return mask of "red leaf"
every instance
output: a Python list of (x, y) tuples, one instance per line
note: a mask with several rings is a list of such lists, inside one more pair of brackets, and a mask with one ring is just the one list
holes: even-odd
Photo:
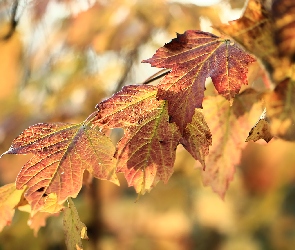
[(137, 192), (142, 194), (151, 189), (160, 179), (166, 184), (173, 172), (173, 168), (175, 157), (176, 148), (179, 143), (181, 136), (177, 127), (174, 123), (169, 123), (169, 120), (167, 106), (164, 101), (160, 101), (158, 108), (149, 114), (141, 124), (128, 127), (125, 131), (125, 135), (118, 144), (118, 172), (123, 172), (128, 182), (129, 186), (134, 186)]
[(239, 91), (242, 85), (247, 83), (247, 79), (248, 65), (256, 60), (246, 53), (236, 45), (231, 45), (229, 41), (218, 37), (212, 34), (200, 31), (189, 30), (182, 34), (177, 34), (177, 37), (163, 47), (157, 50), (156, 54), (152, 58), (142, 61), (149, 63), (155, 67), (171, 69), (172, 71), (160, 82), (158, 95), (161, 99), (168, 100), (169, 106), (169, 114), (183, 132), (187, 124), (191, 122), (193, 116), (196, 108), (201, 108), (203, 100), (205, 87), (205, 81), (207, 77), (211, 77), (215, 87), (219, 94), (223, 95), (226, 99), (231, 100)]
[(196, 109), (191, 123), (188, 124), (184, 132), (183, 139), (182, 143), (186, 150), (197, 160), (201, 163), (204, 169), (205, 169), (205, 156), (208, 155), (209, 151), (209, 146), (212, 145), (212, 135), (203, 115), (199, 109)]
[(124, 87), (122, 90), (109, 99), (101, 103), (97, 106), (99, 110), (97, 114), (97, 120), (93, 123), (107, 128), (124, 127), (125, 134), (117, 146), (118, 167), (117, 171), (125, 174), (129, 186), (134, 186), (137, 192), (142, 194), (149, 190), (161, 179), (165, 184), (172, 174), (176, 148), (181, 138), (178, 128), (175, 123), (170, 123), (167, 108), (167, 102), (156, 100), (157, 88), (153, 86), (137, 86), (133, 85)]
[[(24, 166), (21, 170), (17, 178), (16, 183), (17, 188), (20, 189), (25, 185), (29, 186), (25, 195), (32, 208), (32, 215), (41, 210), (47, 212), (43, 209), (50, 194), (56, 196), (56, 202), (59, 204), (63, 203), (68, 197), (76, 197), (82, 186), (82, 179), (85, 168), (96, 177), (102, 179), (106, 179), (118, 184), (117, 178), (115, 174), (115, 162), (112, 156), (114, 153), (114, 148), (111, 141), (97, 130), (87, 127), (83, 124), (74, 125), (68, 124), (44, 124), (34, 125), (25, 130), (20, 136), (15, 139), (6, 154), (22, 154), (33, 153), (34, 155)], [(55, 206), (52, 201), (49, 206)]]

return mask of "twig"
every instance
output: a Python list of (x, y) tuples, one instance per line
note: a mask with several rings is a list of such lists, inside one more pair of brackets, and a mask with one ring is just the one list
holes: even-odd
[(148, 84), (163, 77), (171, 72), (171, 70), (163, 69), (153, 75), (151, 76), (142, 83), (142, 84), (146, 85), (144, 84)]
[(3, 37), (2, 36), (2, 40), (7, 40), (12, 36), (15, 31), (18, 24), (19, 19), (18, 21), (16, 18), (17, 11), (19, 4), (19, 0), (16, 0), (13, 2), (12, 9), (10, 23), (10, 28), (7, 34)]

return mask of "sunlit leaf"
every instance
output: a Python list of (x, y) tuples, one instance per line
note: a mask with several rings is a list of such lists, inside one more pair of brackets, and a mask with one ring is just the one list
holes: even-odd
[[(246, 145), (245, 141), (251, 128), (256, 121), (252, 118), (259, 116), (262, 111), (262, 107), (259, 101), (259, 96), (249, 91), (241, 93), (236, 97), (232, 106), (223, 98), (221, 96), (211, 97), (204, 101), (204, 109), (203, 113), (210, 129), (212, 134), (212, 147), (210, 147), (210, 152), (206, 160), (206, 170), (201, 172), (204, 184), (209, 186), (223, 198), (230, 182), (233, 178), (235, 171), (235, 166), (240, 162), (241, 151)], [(240, 102), (243, 102), (245, 105), (241, 107)]]
[(69, 197), (68, 202), (68, 207), (64, 209), (63, 221), (64, 229), (66, 240), (66, 245), (69, 250), (83, 249), (83, 247), (81, 239), (88, 239), (87, 233), (87, 229), (85, 225), (80, 219), (76, 208), (72, 200)]
[(214, 85), (219, 94), (223, 95), (226, 99), (231, 100), (239, 92), (242, 85), (248, 83), (247, 79), (248, 65), (256, 60), (237, 46), (231, 44), (229, 40), (223, 39), (212, 34), (200, 31), (189, 30), (182, 34), (177, 34), (177, 38), (173, 39), (170, 43), (166, 44), (161, 48), (157, 50), (156, 54), (151, 58), (142, 62), (150, 63), (154, 67), (171, 69), (172, 71), (160, 82), (159, 87), (158, 97), (168, 101), (169, 105), (169, 113), (171, 120), (177, 124), (182, 132), (188, 123), (190, 123), (195, 112), (195, 108), (201, 108), (204, 96), (206, 78), (211, 77)]
[[(14, 140), (10, 148), (5, 154), (24, 154), (33, 153), (34, 155), (25, 165), (20, 172), (17, 178), (16, 183), (17, 188), (21, 189), (24, 185), (28, 186), (25, 196), (32, 207), (32, 214), (43, 209), (48, 212), (44, 206), (52, 203), (53, 196), (49, 196), (51, 193), (56, 195), (56, 203), (61, 204), (69, 197), (76, 197), (81, 188), (83, 173), (85, 169), (92, 173), (94, 177), (101, 179), (106, 179), (118, 184), (117, 178), (115, 174), (115, 162), (113, 158), (114, 151), (114, 147), (110, 139), (98, 131), (82, 124), (75, 125), (58, 123), (54, 124), (47, 124), (43, 123), (34, 125), (25, 130), (21, 135)], [(50, 202), (46, 200), (50, 197)]]
[(22, 190), (17, 190), (14, 183), (12, 183), (4, 186), (0, 187), (0, 232), (6, 225), (10, 225), (11, 222), (14, 215), (15, 209), (15, 208), (19, 203), (24, 192), (25, 188), (24, 186)]
[(117, 146), (117, 159), (118, 157), (117, 171), (125, 174), (129, 186), (134, 186), (137, 192), (142, 194), (149, 190), (161, 179), (165, 184), (172, 174), (176, 147), (180, 142), (181, 136), (175, 123), (170, 123), (167, 108), (167, 102), (156, 100), (157, 88), (153, 86), (127, 86), (111, 98), (97, 105), (99, 110), (97, 114), (97, 120), (93, 123), (110, 128), (117, 127), (124, 127), (125, 134)]
[(209, 152), (209, 148), (212, 144), (212, 136), (209, 128), (200, 109), (196, 109), (191, 123), (188, 124), (184, 132), (182, 144), (191, 155), (202, 164), (202, 165), (205, 170), (205, 157)]
[(291, 0), (274, 0), (272, 6), (271, 12), (273, 17), (275, 27), (274, 38), (280, 54), (280, 56), (286, 57), (294, 61), (295, 49), (295, 38), (294, 34), (295, 26), (295, 2)]

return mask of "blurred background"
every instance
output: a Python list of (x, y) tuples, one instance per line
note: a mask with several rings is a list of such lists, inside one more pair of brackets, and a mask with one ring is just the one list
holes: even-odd
[[(189, 1), (141, 0), (0, 0), (0, 153), (6, 152), (14, 138), (30, 125), (40, 122), (81, 122), (95, 110), (95, 105), (119, 90), (125, 85), (139, 84), (160, 70), (140, 63), (144, 59), (150, 58), (158, 48), (171, 40), (178, 33), (193, 29), (216, 33), (211, 26), (239, 18), (243, 12), (244, 0), (193, 0)], [(273, 140), (268, 144), (248, 143), (224, 201), (208, 187), (203, 187), (199, 170), (194, 169), (196, 162), (186, 151), (178, 147), (175, 171), (168, 184), (159, 183), (151, 192), (142, 197), (135, 203), (137, 196), (133, 188), (128, 188), (123, 176), (119, 175), (121, 188), (106, 181), (94, 180), (90, 183), (85, 179), (85, 185), (77, 198), (73, 200), (77, 207), (81, 220), (87, 225), (89, 240), (83, 242), (86, 250), (100, 249), (104, 250), (121, 249), (147, 250), (151, 249), (248, 250), (295, 249), (295, 143)], [(27, 224), (30, 214), (17, 211), (11, 225), (4, 228), (0, 235), (0, 250), (21, 249), (41, 249), (52, 250), (65, 249), (62, 219), (61, 215), (48, 218), (45, 226), (36, 234)], [(14, 182), (18, 172), (30, 156), (15, 156), (7, 155), (0, 160), (0, 186)], [(251, 72), (257, 89), (261, 90), (258, 77), (261, 71), (257, 65)], [(120, 133), (113, 133), (114, 142), (119, 139)], [(39, 225), (45, 222), (40, 218)], [(210, 81), (207, 88), (210, 92)]]

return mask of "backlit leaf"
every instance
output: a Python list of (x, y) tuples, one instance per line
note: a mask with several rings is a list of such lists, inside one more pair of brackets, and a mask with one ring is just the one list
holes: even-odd
[(68, 202), (68, 207), (64, 209), (63, 223), (66, 240), (66, 245), (68, 250), (83, 249), (83, 247), (81, 239), (88, 239), (87, 233), (87, 229), (84, 223), (82, 223), (80, 219), (76, 208), (72, 200), (69, 197)]
[(99, 104), (98, 106), (97, 120), (93, 123), (102, 127), (104, 126), (109, 128), (120, 127), (124, 127), (125, 134), (117, 146), (117, 159), (118, 157), (117, 171), (125, 174), (129, 186), (134, 186), (137, 192), (142, 194), (149, 190), (161, 179), (165, 184), (172, 174), (176, 148), (180, 141), (181, 135), (176, 124), (170, 123), (168, 114), (166, 101), (156, 99), (157, 88), (153, 86), (133, 86), (125, 86), (122, 90), (109, 99)]
[(28, 224), (31, 229), (33, 229), (34, 235), (36, 238), (38, 233), (38, 232), (40, 228), (45, 226), (46, 224), (46, 219), (51, 216), (52, 216), (52, 213), (42, 212), (37, 212), (34, 216), (30, 217), (29, 221), (28, 219)]
[(195, 108), (201, 108), (203, 100), (205, 87), (205, 81), (207, 77), (211, 77), (214, 85), (219, 94), (223, 95), (226, 99), (231, 100), (239, 91), (242, 85), (248, 83), (247, 80), (248, 65), (256, 60), (236, 45), (232, 45), (229, 40), (223, 39), (212, 34), (200, 31), (189, 30), (182, 34), (177, 34), (177, 38), (173, 39), (170, 43), (166, 44), (158, 50), (152, 58), (142, 61), (150, 64), (155, 67), (171, 69), (172, 71), (160, 82), (159, 87), (158, 97), (168, 101), (169, 105), (169, 114), (172, 121), (176, 122), (182, 133), (188, 123), (190, 123), (195, 112)]
[(201, 163), (204, 169), (205, 169), (205, 157), (209, 152), (209, 148), (212, 144), (212, 136), (209, 128), (201, 111), (201, 109), (196, 109), (191, 123), (188, 124), (184, 132), (183, 139), (182, 143), (186, 150), (197, 160)]
[(14, 183), (11, 183), (4, 186), (0, 187), (0, 232), (6, 225), (10, 225), (11, 222), (14, 215), (15, 209), (15, 208), (18, 204), (20, 201), (26, 187), (22, 187), (24, 188), (20, 190), (17, 190)]
[(159, 101), (159, 107), (152, 112), (139, 124), (126, 128), (124, 136), (118, 144), (118, 172), (123, 172), (127, 180), (129, 186), (134, 186), (137, 192), (143, 194), (154, 186), (158, 180), (162, 180), (166, 184), (173, 172), (173, 167), (175, 159), (176, 148), (179, 143), (181, 136), (177, 127), (174, 123), (169, 123), (169, 119), (166, 101)]
[[(203, 113), (210, 129), (212, 133), (212, 146), (209, 154), (206, 158), (206, 170), (201, 172), (204, 184), (209, 186), (223, 198), (230, 182), (233, 178), (235, 171), (235, 166), (240, 162), (241, 151), (246, 145), (245, 140), (251, 128), (255, 122), (254, 118), (260, 115), (262, 111), (262, 108), (257, 95), (248, 91), (244, 91), (236, 97), (232, 106), (223, 98), (221, 96), (211, 97), (205, 100), (204, 101), (204, 109)], [(240, 102), (246, 103), (241, 107)], [(247, 102), (242, 101), (247, 99)]]
[[(83, 173), (85, 169), (92, 173), (94, 177), (101, 179), (106, 179), (118, 184), (117, 178), (115, 174), (115, 162), (112, 156), (115, 150), (111, 140), (98, 131), (82, 124), (75, 125), (58, 123), (54, 124), (47, 124), (43, 123), (34, 125), (25, 130), (20, 136), (15, 139), (6, 154), (24, 154), (33, 153), (34, 155), (24, 166), (21, 170), (16, 181), (16, 187), (20, 189), (27, 185), (28, 187), (25, 196), (32, 207), (32, 215), (40, 210), (49, 212), (46, 206), (55, 204), (61, 204), (69, 197), (76, 197), (81, 188)], [(52, 200), (56, 194), (56, 202), (52, 202)], [(45, 201), (50, 197), (50, 201)], [(52, 212), (56, 212), (54, 208)]]
[(143, 119), (159, 107), (160, 102), (156, 99), (157, 92), (157, 88), (153, 86), (145, 85), (133, 85), (129, 86), (126, 86), (119, 92), (114, 95), (110, 98), (98, 104), (96, 107), (98, 111), (96, 115), (96, 119), (93, 123), (101, 127), (111, 128), (132, 126), (137, 123), (140, 124)]

